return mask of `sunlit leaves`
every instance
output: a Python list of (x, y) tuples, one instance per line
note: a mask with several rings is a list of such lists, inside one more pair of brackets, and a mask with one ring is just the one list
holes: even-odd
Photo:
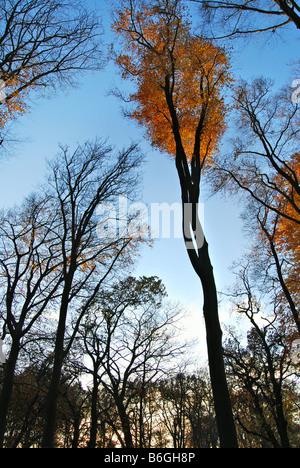
[[(289, 197), (288, 201), (283, 197), (278, 197), (278, 203), (282, 206), (282, 210), (285, 216), (283, 216), (279, 219), (276, 230), (275, 242), (278, 250), (284, 255), (287, 266), (287, 284), (294, 297), (299, 297), (300, 289), (299, 274), (300, 276), (300, 197), (296, 190), (289, 184), (285, 183), (285, 187), (280, 187), (284, 191), (288, 191)], [(296, 152), (286, 163), (291, 172), (293, 179), (298, 184), (300, 177), (300, 154)], [(279, 183), (277, 179), (275, 183)]]
[(114, 27), (123, 39), (123, 53), (118, 56), (117, 63), (122, 70), (124, 78), (132, 78), (138, 90), (129, 97), (134, 109), (128, 114), (146, 128), (147, 135), (153, 146), (172, 155), (176, 154), (178, 139), (174, 133), (174, 127), (178, 124), (182, 144), (188, 159), (199, 156), (202, 161), (212, 155), (225, 128), (225, 106), (222, 91), (223, 87), (230, 82), (228, 57), (223, 50), (204, 39), (192, 34), (189, 18), (180, 3), (176, 0), (171, 2), (161, 1), (151, 5), (145, 2), (130, 2), (132, 8), (128, 7), (128, 2), (121, 2)]
[(3, 87), (3, 91), (5, 95), (0, 104), (0, 129), (4, 128), (9, 120), (15, 119), (21, 115), (25, 114), (28, 110), (28, 103), (26, 99), (30, 89), (29, 85), (26, 90), (20, 91), (22, 77), (15, 76), (15, 77), (7, 79), (5, 75), (2, 76)]

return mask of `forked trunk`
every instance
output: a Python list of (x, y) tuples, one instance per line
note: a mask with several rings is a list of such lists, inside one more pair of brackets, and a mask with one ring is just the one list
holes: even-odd
[[(209, 368), (218, 430), (221, 448), (238, 448), (237, 438), (228, 388), (225, 370), (222, 341), (222, 332), (219, 320), (217, 293), (212, 265), (210, 259), (207, 241), (206, 241), (198, 215), (198, 192), (195, 199), (194, 194), (191, 194), (190, 188), (184, 183), (184, 179), (181, 173), (182, 191), (183, 223), (183, 232), (186, 248), (192, 265), (201, 282), (204, 302), (203, 306), (203, 310), (206, 328), (206, 333)], [(193, 200), (192, 204), (189, 200)]]

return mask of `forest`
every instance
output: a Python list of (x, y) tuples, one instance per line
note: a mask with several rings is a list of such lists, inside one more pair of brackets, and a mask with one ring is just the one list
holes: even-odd
[[(276, 44), (297, 40), (300, 26), (300, 4), (285, 0), (107, 0), (0, 0), (0, 151), (1, 185), (5, 182), (6, 165), (16, 157), (23, 159), (22, 124), (31, 114), (55, 101), (56, 97), (79, 88), (92, 75), (101, 88), (101, 77), (108, 68), (111, 85), (110, 95), (122, 120), (132, 123), (126, 129), (127, 137), (119, 146), (121, 131), (113, 121), (111, 136), (100, 132), (79, 142), (75, 140), (62, 144), (54, 134), (58, 150), (44, 161), (44, 178), (39, 178), (18, 204), (1, 201), (0, 222), (0, 448), (192, 449), (211, 448), (300, 448), (300, 247), (300, 181), (299, 124), (300, 68), (296, 50), (289, 66), (278, 53), (278, 74), (285, 75), (284, 66), (291, 68), (290, 83), (274, 81), (254, 69), (248, 79), (240, 77), (233, 63), (251, 41), (262, 40), (266, 49), (276, 55)], [(177, 262), (174, 274), (181, 283), (190, 272), (198, 282), (205, 361), (198, 355), (197, 322), (186, 332), (189, 312), (185, 304), (170, 294), (166, 279), (146, 270), (137, 276), (136, 267), (143, 253), (161, 240), (151, 238), (151, 220), (143, 218), (143, 178), (145, 171), (145, 147), (172, 165), (180, 200), (180, 249), (186, 254), (188, 274), (175, 248), (171, 256)], [(237, 204), (247, 247), (231, 267), (230, 285), (224, 289), (218, 284), (207, 220), (203, 223), (199, 210), (205, 193)], [(86, 119), (96, 88), (69, 112)], [(164, 171), (153, 156), (152, 202), (158, 192), (157, 179)], [(21, 190), (16, 180), (8, 180), (11, 196)], [(109, 122), (111, 101), (104, 101), (103, 118)], [(47, 141), (41, 131), (39, 152), (46, 155)], [(128, 211), (114, 209), (122, 200), (132, 204)], [(165, 191), (173, 178), (164, 172)], [(64, 104), (49, 118), (58, 120)], [(232, 226), (232, 241), (238, 243), (238, 234)], [(49, 134), (48, 121), (39, 120)], [(68, 121), (61, 130), (68, 134)]]

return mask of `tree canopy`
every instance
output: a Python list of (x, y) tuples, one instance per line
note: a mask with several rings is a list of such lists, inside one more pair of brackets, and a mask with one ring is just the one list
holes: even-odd
[(181, 145), (189, 161), (200, 158), (200, 164), (211, 161), (219, 140), (225, 129), (225, 106), (223, 88), (230, 83), (229, 66), (229, 58), (225, 51), (204, 38), (199, 38), (193, 34), (190, 20), (181, 3), (175, 0), (174, 2), (156, 2), (151, 5), (146, 2), (130, 2), (121, 2), (115, 13), (117, 17), (113, 27), (122, 37), (123, 52), (117, 56), (117, 63), (122, 69), (123, 77), (132, 79), (137, 86), (137, 92), (130, 95), (129, 101), (134, 104), (134, 109), (128, 114), (146, 128), (148, 138), (154, 146), (174, 156)]

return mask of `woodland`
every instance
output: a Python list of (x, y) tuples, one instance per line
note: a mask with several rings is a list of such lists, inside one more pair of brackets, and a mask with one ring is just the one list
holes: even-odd
[[(300, 246), (300, 178), (298, 77), (300, 70), (296, 49), (292, 68), (295, 81), (276, 85), (254, 69), (252, 79), (240, 79), (231, 64), (236, 45), (260, 37), (271, 50), (273, 38), (286, 41), (300, 29), (300, 4), (292, 0), (116, 0), (112, 1), (68, 0), (0, 0), (0, 166), (17, 151), (22, 158), (22, 145), (13, 132), (17, 123), (30, 113), (31, 107), (80, 85), (89, 73), (99, 78), (107, 66), (112, 66), (117, 84), (111, 91), (123, 117), (141, 127), (145, 143), (173, 163), (180, 193), (182, 214), (182, 247), (199, 285), (207, 357), (205, 366), (199, 362), (194, 342), (181, 334), (186, 311), (183, 305), (173, 300), (160, 276), (133, 273), (141, 251), (152, 244), (131, 212), (126, 219), (114, 219), (120, 227), (114, 234), (105, 230), (99, 220), (99, 206), (116, 203), (120, 196), (139, 202), (144, 168), (144, 155), (133, 131), (131, 144), (118, 147), (101, 133), (74, 146), (58, 143), (58, 153), (47, 161), (45, 177), (20, 203), (0, 210), (0, 448), (192, 449), (211, 448), (300, 448)], [(210, 253), (210, 242), (198, 212), (204, 184), (211, 195), (238, 200), (245, 235), (249, 240), (247, 253), (232, 266), (234, 281), (226, 291), (219, 290)], [(219, 317), (224, 300), (237, 326), (224, 326)], [(101, 17), (103, 4), (110, 14), (105, 23)], [(83, 113), (85, 101), (76, 110)], [(134, 229), (120, 229), (121, 223)]]

